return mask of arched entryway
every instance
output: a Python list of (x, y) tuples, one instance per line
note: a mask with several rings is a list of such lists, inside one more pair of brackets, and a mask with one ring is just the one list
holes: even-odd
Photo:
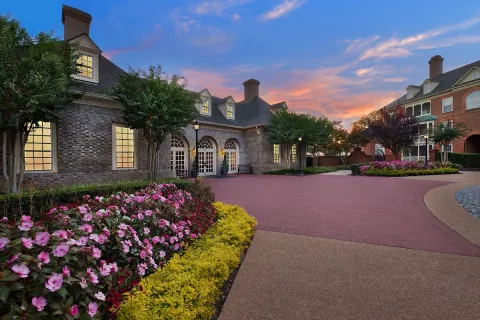
[(217, 160), (216, 151), (216, 145), (212, 138), (207, 137), (203, 137), (199, 142), (198, 158), (199, 164), (199, 175), (205, 176), (206, 175), (215, 175), (216, 173)]
[(230, 139), (226, 141), (224, 148), (225, 158), (228, 164), (228, 173), (236, 173), (238, 172), (239, 152), (239, 147), (237, 142), (233, 139)]
[(178, 136), (171, 136), (171, 149), (170, 153), (171, 157), (171, 169), (175, 174), (177, 166), (181, 170), (187, 170), (188, 166), (188, 147), (186, 141), (182, 138)]
[(475, 134), (468, 137), (465, 142), (465, 152), (468, 153), (480, 153), (480, 134)]

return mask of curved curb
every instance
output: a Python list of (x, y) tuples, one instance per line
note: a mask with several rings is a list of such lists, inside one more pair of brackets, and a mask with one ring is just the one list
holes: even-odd
[(446, 185), (429, 190), (424, 196), (424, 201), (427, 207), (439, 220), (462, 236), (478, 246), (480, 246), (480, 219), (475, 218), (464, 209), (455, 199), (455, 193), (464, 188), (478, 185), (478, 182), (465, 182)]

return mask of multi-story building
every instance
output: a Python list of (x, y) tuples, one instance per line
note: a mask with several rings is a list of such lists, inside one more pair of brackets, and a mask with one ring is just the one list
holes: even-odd
[[(118, 77), (124, 71), (103, 55), (101, 49), (92, 39), (90, 33), (91, 15), (69, 6), (62, 6), (62, 20), (64, 27), (64, 41), (77, 43), (81, 69), (79, 74), (72, 76), (81, 84), (80, 89), (84, 91), (83, 97), (60, 111), (56, 123), (44, 123), (29, 135), (25, 150), (25, 159), (26, 179), (39, 186), (125, 179), (147, 179), (146, 143), (141, 131), (132, 130), (125, 126), (122, 114), (122, 107), (115, 101), (103, 93), (116, 84)], [(192, 169), (194, 156), (198, 152), (200, 175), (219, 175), (222, 162), (225, 156), (229, 165), (229, 173), (237, 173), (239, 164), (251, 165), (256, 174), (270, 169), (282, 168), (292, 165), (292, 161), (282, 161), (281, 148), (270, 143), (264, 128), (274, 110), (287, 107), (285, 102), (271, 104), (260, 98), (260, 81), (251, 79), (244, 82), (244, 99), (236, 102), (232, 96), (222, 98), (214, 96), (206, 88), (200, 92), (201, 101), (197, 106), (200, 116), (196, 119), (199, 124), (199, 149), (195, 150), (195, 132), (193, 124), (185, 129), (185, 136), (171, 136), (162, 145), (158, 171), (161, 176), (175, 176), (175, 168), (184, 169), (188, 172)], [(296, 161), (295, 149), (291, 159)]]
[[(406, 94), (393, 102), (388, 107), (398, 107), (403, 109), (407, 116), (416, 116), (421, 123), (421, 132), (414, 146), (402, 152), (401, 159), (425, 160), (426, 144), (423, 134), (428, 129), (435, 128), (442, 122), (450, 126), (456, 123), (463, 123), (470, 129), (466, 136), (448, 146), (448, 151), (460, 153), (480, 153), (480, 60), (447, 72), (443, 72), (443, 59), (439, 54), (429, 60), (429, 78), (419, 85), (408, 85)], [(376, 149), (383, 148), (378, 142), (374, 141), (363, 149), (370, 152), (372, 148)], [(428, 143), (429, 150), (435, 147), (432, 143)], [(429, 151), (426, 157), (430, 157)]]

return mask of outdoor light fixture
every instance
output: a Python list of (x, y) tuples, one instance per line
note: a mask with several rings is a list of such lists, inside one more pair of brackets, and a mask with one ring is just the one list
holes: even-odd
[(197, 179), (198, 175), (198, 170), (199, 166), (198, 161), (198, 135), (199, 125), (198, 121), (194, 121), (194, 126), (196, 142), (195, 153), (195, 179)]
[(302, 162), (302, 152), (301, 145), (302, 137), (299, 137), (298, 140), (299, 141), (298, 145), (299, 161), (299, 165), (298, 172), (299, 176), (301, 176), (303, 175), (302, 170), (302, 166), (301, 168)]
[(422, 137), (425, 139), (425, 167), (427, 167), (428, 161), (428, 141), (429, 137), (428, 134), (426, 134)]

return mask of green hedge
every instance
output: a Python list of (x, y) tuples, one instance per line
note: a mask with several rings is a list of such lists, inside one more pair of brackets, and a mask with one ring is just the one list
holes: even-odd
[[(0, 195), (0, 218), (5, 216), (10, 219), (14, 219), (18, 218), (22, 215), (38, 216), (40, 213), (48, 211), (52, 206), (74, 203), (84, 195), (99, 196), (109, 196), (120, 191), (131, 193), (139, 190), (147, 186), (149, 181), (122, 181), (106, 183), (77, 185), (37, 190), (30, 192), (24, 192), (17, 194), (12, 194)], [(158, 182), (173, 183), (180, 189), (185, 189), (194, 183), (185, 180), (173, 179), (165, 179)]]
[(349, 165), (340, 165), (335, 167), (337, 168), (335, 169), (340, 170), (350, 170), (351, 168), (351, 166)]
[(372, 176), (382, 176), (395, 177), (408, 176), (429, 175), (452, 174), (458, 173), (458, 168), (444, 167), (445, 168), (429, 169), (405, 169), (393, 170), (385, 168), (379, 169), (371, 168), (364, 173), (365, 175)]
[(209, 229), (207, 233), (187, 248), (182, 256), (176, 255), (167, 262), (165, 266), (149, 276), (141, 279), (138, 287), (125, 296), (124, 300), (117, 314), (119, 320), (125, 319), (140, 320), (162, 319), (166, 320), (211, 319), (215, 312), (215, 303), (221, 295), (224, 283), (239, 264), (242, 255), (250, 243), (254, 233), (256, 221), (240, 207), (218, 203), (214, 203), (218, 218), (214, 226)]
[(350, 169), (351, 169), (353, 175), (359, 175), (360, 173), (360, 167), (366, 165), (370, 164), (368, 163), (361, 163), (357, 164), (354, 164), (350, 165)]
[[(304, 175), (311, 175), (324, 173), (337, 171), (338, 169), (335, 167), (305, 167), (307, 168), (302, 168), (302, 171)], [(263, 172), (263, 174), (274, 175), (298, 175), (298, 168), (289, 168), (285, 169), (274, 170)]]
[[(480, 168), (480, 153), (449, 153), (448, 156), (448, 160), (453, 163), (458, 164), (465, 168)], [(440, 161), (441, 159), (441, 153), (437, 151), (436, 156), (436, 161)]]

